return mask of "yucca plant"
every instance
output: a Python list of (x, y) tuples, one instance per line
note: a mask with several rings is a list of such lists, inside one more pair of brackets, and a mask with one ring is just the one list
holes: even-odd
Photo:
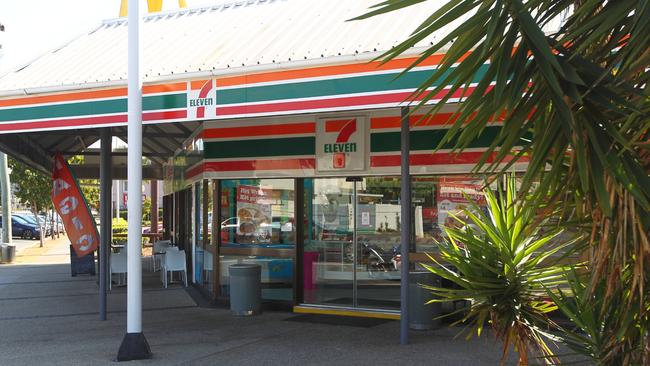
[(527, 365), (530, 353), (549, 362), (557, 361), (553, 356), (553, 352), (545, 340), (552, 322), (545, 314), (558, 308), (548, 300), (547, 289), (554, 289), (566, 284), (565, 272), (570, 266), (557, 264), (566, 254), (563, 249), (571, 245), (575, 239), (561, 243), (556, 242), (563, 229), (551, 224), (551, 216), (540, 216), (539, 207), (517, 199), (516, 182), (514, 176), (505, 181), (505, 190), (499, 189), (497, 195), (487, 187), (484, 192), (487, 202), (487, 214), (468, 197), (471, 203), (463, 213), (467, 220), (454, 216), (458, 225), (443, 228), (449, 240), (439, 243), (440, 261), (430, 256), (435, 265), (423, 265), (430, 271), (456, 284), (453, 288), (424, 286), (434, 294), (434, 302), (468, 300), (470, 304), (460, 322), (469, 325), (479, 336), (487, 322), (498, 339), (503, 340), (503, 362), (513, 347), (519, 355), (519, 364)]
[[(490, 173), (506, 171), (511, 164), (524, 160), (529, 164), (521, 182), (525, 192), (537, 182), (534, 199), (562, 210), (563, 224), (570, 225), (578, 221), (587, 225), (575, 228), (589, 234), (589, 244), (582, 254), (588, 261), (592, 278), (585, 294), (589, 302), (600, 301), (600, 295), (609, 298), (618, 293), (627, 293), (625, 304), (620, 304), (629, 313), (650, 305), (650, 155), (650, 71), (650, 7), (647, 0), (388, 0), (378, 3), (357, 19), (365, 19), (425, 2), (437, 1), (438, 6), (422, 24), (414, 24), (411, 35), (378, 58), (386, 61), (396, 58), (426, 40), (432, 42), (421, 50), (421, 56), (409, 68), (417, 66), (433, 54), (445, 54), (440, 63), (408, 100), (419, 100), (414, 109), (432, 101), (433, 96), (444, 95), (427, 113), (436, 113), (460, 93), (465, 97), (449, 120), (448, 132), (441, 141), (432, 141), (432, 146), (442, 147), (451, 143), (458, 152), (470, 146), (497, 116), (503, 116), (503, 127), (474, 169)], [(635, 317), (625, 333), (632, 349), (641, 349), (643, 362), (650, 364), (649, 330), (642, 317)], [(605, 291), (597, 292), (598, 283), (605, 283)], [(624, 282), (619, 280), (628, 274), (631, 280)], [(484, 76), (476, 82), (480, 69)], [(475, 89), (472, 93), (467, 92), (469, 85)]]
[[(594, 284), (591, 290), (594, 277), (591, 271), (572, 271), (567, 274), (568, 286), (563, 288), (548, 290), (548, 294), (558, 306), (560, 310), (571, 322), (572, 326), (561, 327), (556, 325), (553, 333), (556, 339), (566, 345), (574, 353), (568, 355), (577, 355), (589, 360), (595, 365), (622, 365), (626, 364), (647, 365), (649, 360), (643, 359), (644, 347), (649, 347), (649, 339), (645, 338), (645, 343), (630, 342), (641, 337), (648, 332), (650, 313), (650, 308), (641, 308), (639, 302), (634, 302), (628, 308), (630, 293), (625, 286), (618, 287), (608, 296), (604, 293), (608, 291), (608, 285), (601, 280)], [(620, 280), (625, 283), (632, 280), (632, 273), (631, 269), (625, 269)], [(638, 327), (632, 326), (639, 323)]]

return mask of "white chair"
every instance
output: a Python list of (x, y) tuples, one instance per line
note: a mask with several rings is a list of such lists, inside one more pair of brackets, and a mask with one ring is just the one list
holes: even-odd
[(173, 272), (183, 272), (183, 281), (186, 288), (187, 286), (187, 271), (185, 251), (183, 250), (167, 250), (164, 259), (164, 263), (162, 267), (163, 281), (164, 287), (167, 288), (168, 282), (168, 273), (173, 276)]
[(127, 266), (127, 255), (124, 251), (120, 253), (116, 253), (111, 255), (110, 261), (109, 286), (109, 290), (112, 290), (112, 274), (118, 274), (118, 284), (122, 284), (121, 280), (120, 280), (123, 274), (126, 282)]
[(153, 244), (152, 257), (152, 271), (155, 272), (156, 270), (156, 262), (160, 263), (162, 257), (171, 244), (171, 241), (167, 240), (163, 240), (161, 241), (156, 242)]

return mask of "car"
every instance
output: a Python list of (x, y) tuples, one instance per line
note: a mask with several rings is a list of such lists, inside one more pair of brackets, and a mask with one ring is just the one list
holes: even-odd
[[(12, 215), (12, 236), (16, 236), (25, 239), (40, 239), (41, 234), (39, 225), (37, 225), (32, 222), (26, 220), (18, 215)], [(2, 217), (0, 217), (0, 228), (2, 228)]]
[(12, 216), (23, 218), (22, 219), (35, 225), (42, 229), (44, 229), (45, 235), (47, 236), (51, 235), (51, 228), (44, 218), (40, 217), (42, 216), (38, 216), (38, 221), (37, 223), (36, 219), (33, 214), (29, 213), (16, 213)]

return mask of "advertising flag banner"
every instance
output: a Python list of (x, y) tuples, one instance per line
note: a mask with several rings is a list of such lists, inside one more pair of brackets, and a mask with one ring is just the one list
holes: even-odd
[(72, 245), (78, 257), (82, 257), (96, 250), (99, 242), (99, 235), (93, 217), (77, 182), (71, 172), (68, 164), (63, 158), (61, 154), (57, 153), (54, 160), (52, 176), (53, 182), (53, 186), (51, 195), (52, 201), (56, 210), (62, 219), (64, 226)]

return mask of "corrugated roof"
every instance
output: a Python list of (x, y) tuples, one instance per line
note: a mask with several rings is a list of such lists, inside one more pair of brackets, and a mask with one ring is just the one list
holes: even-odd
[[(324, 61), (333, 63), (348, 56), (363, 55), (370, 56), (390, 48), (406, 38), (442, 1), (428, 1), (403, 10), (361, 21), (345, 22), (366, 12), (378, 0), (249, 0), (231, 2), (213, 6), (153, 14), (146, 16), (142, 31), (143, 51), (143, 72), (146, 81), (159, 81), (183, 74), (236, 69), (243, 72), (261, 65)], [(124, 17), (103, 22), (98, 28), (37, 59), (21, 69), (9, 73), (0, 78), (0, 92), (36, 88), (53, 88), (76, 85), (80, 88), (124, 83), (127, 77), (127, 22)], [(424, 40), (417, 47), (428, 45), (436, 36), (431, 39)]]

